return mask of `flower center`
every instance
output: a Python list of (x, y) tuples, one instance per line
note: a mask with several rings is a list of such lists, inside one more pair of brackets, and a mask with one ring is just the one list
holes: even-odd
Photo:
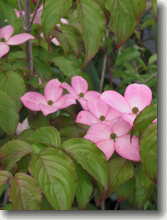
[(80, 97), (84, 97), (84, 93), (80, 93), (79, 96)]
[(53, 101), (52, 100), (48, 100), (47, 104), (48, 102), (48, 105), (53, 105)]
[(0, 42), (6, 42), (5, 39), (1, 38), (0, 37)]
[(113, 132), (110, 136), (111, 139), (115, 141), (115, 140), (117, 137), (118, 136), (114, 133)]
[(105, 119), (105, 116), (102, 115), (102, 117), (101, 115), (99, 119), (102, 121), (106, 120)]
[(137, 107), (133, 107), (132, 109), (132, 113), (135, 114), (136, 114), (140, 111), (139, 110)]

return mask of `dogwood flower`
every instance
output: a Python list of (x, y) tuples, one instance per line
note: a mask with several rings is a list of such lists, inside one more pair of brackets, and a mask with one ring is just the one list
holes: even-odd
[(11, 25), (7, 25), (7, 26), (0, 28), (0, 58), (7, 54), (9, 52), (11, 44), (12, 45), (18, 45), (22, 44), (27, 41), (30, 40), (34, 39), (34, 38), (31, 34), (25, 33), (17, 34), (13, 36), (12, 37), (14, 30), (14, 29)]
[(71, 80), (71, 86), (67, 83), (62, 83), (62, 88), (66, 89), (73, 97), (74, 99), (79, 101), (79, 102), (83, 108), (83, 109), (87, 110), (88, 109), (87, 105), (87, 101), (90, 99), (91, 100), (96, 99), (101, 95), (98, 92), (94, 91), (88, 91), (88, 85), (87, 81), (83, 78), (79, 76), (73, 76)]
[(45, 87), (44, 91), (44, 95), (41, 94), (37, 92), (28, 92), (23, 96), (21, 98), (22, 103), (29, 109), (32, 111), (42, 111), (42, 113), (46, 116), (59, 110), (67, 107), (71, 105), (76, 103), (72, 96), (70, 94), (62, 95), (63, 93), (63, 89), (61, 88), (61, 84), (58, 79), (53, 79), (49, 81)]
[(135, 83), (128, 86), (125, 91), (124, 96), (123, 96), (117, 92), (112, 90), (103, 92), (102, 96), (101, 94), (101, 99), (113, 108), (118, 111), (122, 113), (122, 117), (132, 125), (133, 125), (133, 122), (138, 114), (147, 106), (151, 104), (152, 98), (152, 94), (151, 89), (147, 86), (143, 84), (137, 84)]
[(112, 124), (110, 126), (105, 124), (100, 123), (92, 125), (89, 129), (87, 133), (84, 137), (84, 138), (89, 140), (95, 143), (99, 149), (103, 152), (107, 160), (111, 157), (115, 150), (121, 157), (134, 161), (140, 161), (139, 146), (139, 144), (138, 137), (134, 136), (133, 135), (132, 139), (128, 133), (131, 129), (131, 125), (126, 121), (121, 118), (118, 120), (114, 120)]
[(112, 120), (116, 119), (116, 118), (120, 117), (121, 113), (120, 113), (116, 111), (110, 107), (103, 101), (99, 98), (95, 99), (89, 99), (87, 103), (87, 106), (88, 110), (84, 110), (79, 112), (76, 119), (76, 122), (79, 123), (91, 126), (92, 125), (98, 123), (105, 123), (110, 124)]

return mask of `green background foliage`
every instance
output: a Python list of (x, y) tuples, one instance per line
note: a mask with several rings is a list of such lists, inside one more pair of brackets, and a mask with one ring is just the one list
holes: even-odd
[[(5, 210), (74, 210), (119, 209), (157, 210), (157, 133), (157, 125), (151, 123), (157, 116), (157, 68), (156, 35), (157, 22), (156, 1), (141, 0), (40, 0), (44, 7), (40, 24), (32, 24), (31, 33), (36, 38), (32, 43), (32, 56), (34, 67), (33, 76), (27, 66), (25, 45), (14, 46), (10, 48), (10, 53), (0, 60), (0, 208)], [(144, 109), (136, 118), (131, 134), (139, 136), (141, 161), (138, 163), (121, 158), (115, 153), (110, 160), (106, 161), (102, 152), (92, 143), (83, 138), (87, 128), (75, 123), (75, 117), (80, 108), (78, 105), (55, 113), (45, 117), (41, 114), (28, 111), (20, 102), (20, 98), (25, 92), (30, 90), (42, 92), (46, 84), (50, 79), (57, 78), (62, 82), (70, 82), (71, 76), (80, 75), (88, 81), (89, 89), (100, 91), (112, 89), (122, 93), (127, 85), (135, 82), (148, 85), (153, 90), (153, 104)], [(11, 24), (15, 29), (15, 34), (24, 32), (24, 22), (22, 18), (17, 18), (14, 9), (19, 9), (18, 0), (0, 0), (0, 26)], [(16, 133), (17, 124), (28, 118), (31, 127), (19, 135)], [(55, 37), (61, 42), (59, 46), (54, 45), (50, 40)], [(36, 5), (30, 0), (30, 9), (32, 13), (36, 9)], [(61, 24), (61, 18), (68, 19), (68, 24)], [(101, 72), (105, 73), (103, 78)], [(24, 4), (20, 6), (24, 9)]]

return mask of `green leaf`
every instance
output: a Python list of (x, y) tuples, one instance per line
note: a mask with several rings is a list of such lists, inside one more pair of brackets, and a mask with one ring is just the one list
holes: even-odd
[(158, 5), (157, 0), (152, 0), (152, 9), (155, 17), (157, 14), (157, 10), (158, 6), (157, 8)]
[(79, 55), (81, 50), (82, 50), (82, 40), (81, 36), (79, 32), (76, 28), (71, 25), (67, 24), (69, 25), (61, 25), (61, 32), (58, 32), (58, 38), (60, 42), (60, 44), (63, 48), (66, 54), (67, 53), (74, 52), (77, 56)]
[(109, 161), (109, 169), (110, 187), (110, 191), (113, 192), (114, 192), (116, 188), (117, 188), (122, 184), (129, 180), (129, 179), (133, 177), (134, 173), (133, 164), (129, 161), (125, 159), (121, 158), (114, 158)]
[(139, 208), (143, 208), (145, 204), (147, 201), (152, 199), (153, 198), (153, 194), (156, 190), (155, 185), (145, 174), (143, 171), (142, 167), (138, 169), (137, 170), (135, 178), (135, 205)]
[(116, 193), (118, 197), (119, 200), (127, 200), (132, 204), (134, 204), (135, 198), (135, 179), (133, 178), (131, 179), (130, 179), (126, 182), (122, 184), (117, 188)]
[(0, 173), (0, 187), (4, 184), (6, 184), (8, 182), (9, 178), (13, 177), (11, 176), (13, 175), (9, 172), (5, 170), (1, 170)]
[(104, 187), (104, 189), (108, 189), (108, 165), (103, 154), (96, 146), (96, 145), (89, 141), (82, 138), (75, 138), (68, 140), (63, 143), (63, 149), (69, 154), (70, 154), (73, 159), (77, 161), (76, 162), (80, 164), (82, 168), (88, 172), (98, 183)]
[(36, 129), (40, 127), (46, 127), (50, 125), (49, 120), (46, 116), (45, 118), (42, 113), (38, 113), (40, 114), (35, 115), (35, 117), (31, 118), (33, 119), (29, 118), (29, 122), (30, 126), (32, 129)]
[(9, 25), (10, 24), (14, 27), (15, 31), (15, 32), (19, 30), (20, 30), (20, 29), (22, 25), (22, 19), (18, 19), (15, 13), (15, 10), (14, 10), (17, 6), (17, 4), (15, 0), (14, 4), (8, 1), (0, 1), (1, 15), (1, 21), (4, 21), (6, 18)]
[(68, 140), (66, 139), (74, 138), (83, 137), (86, 131), (86, 129), (80, 127), (75, 124), (75, 125), (66, 126), (60, 129), (60, 133), (63, 140)]
[(19, 140), (12, 140), (8, 142), (0, 148), (0, 154), (2, 158), (1, 157), (1, 162), (7, 170), (9, 170), (15, 166), (15, 165), (20, 159), (26, 155), (31, 153), (32, 150), (31, 145), (23, 141)]
[(0, 77), (1, 77), (0, 84), (0, 89), (5, 92), (9, 96), (16, 102), (17, 109), (19, 109), (21, 106), (20, 98), (25, 92), (25, 86), (23, 78), (18, 74), (14, 72), (7, 72), (9, 73), (1, 74)]
[(72, 0), (46, 0), (44, 10), (42, 16), (42, 24), (46, 33), (51, 32), (55, 25), (56, 24), (60, 23), (60, 18), (64, 17), (64, 16), (68, 15), (69, 9), (71, 8), (72, 4)]
[(30, 170), (32, 174), (36, 179), (47, 199), (54, 209), (59, 210), (67, 210), (71, 209), (75, 194), (77, 185), (77, 176), (74, 163), (73, 162), (65, 153), (58, 149), (54, 148), (47, 148), (47, 149), (41, 152), (37, 155), (34, 155), (31, 162), (30, 169)]
[(9, 97), (5, 92), (1, 91), (0, 92), (0, 126), (6, 133), (10, 135), (11, 134), (15, 133), (16, 128), (19, 120), (19, 117), (17, 112), (15, 103), (13, 102), (12, 98)]
[(117, 43), (120, 44), (121, 44), (129, 38), (134, 31), (137, 23), (139, 22), (139, 18), (144, 11), (146, 6), (146, 0), (106, 0), (106, 4), (105, 5), (108, 10), (109, 10), (110, 14), (110, 25), (111, 29), (115, 34)]
[(63, 73), (65, 75), (68, 77), (71, 77), (76, 75), (80, 75), (82, 73), (81, 70), (80, 64), (76, 58), (74, 57), (56, 56), (58, 57), (56, 57), (52, 60), (57, 67), (58, 65), (58, 67)]
[(140, 151), (142, 163), (147, 174), (150, 177), (154, 180), (156, 179), (157, 175), (157, 162), (158, 164), (157, 157), (157, 125), (155, 124), (151, 124), (143, 133), (140, 139)]
[(143, 168), (144, 167), (140, 166), (136, 168), (135, 172), (135, 176), (123, 184), (119, 186), (116, 190), (116, 194), (117, 194), (119, 200), (125, 200), (129, 201), (132, 206), (136, 209), (143, 209), (145, 205), (148, 201), (153, 201), (154, 197), (154, 195), (156, 192), (156, 186), (148, 177), (144, 172)]
[(17, 173), (13, 178), (11, 182), (11, 186), (9, 194), (9, 197), (12, 203), (12, 210), (39, 210), (40, 208), (41, 197), (41, 193), (34, 179), (30, 176), (24, 173)]
[(82, 209), (86, 207), (89, 202), (91, 198), (90, 198), (93, 191), (93, 187), (90, 176), (78, 165), (77, 164), (77, 168), (78, 180), (78, 185), (76, 193), (76, 198), (79, 208)]
[(140, 112), (140, 113), (136, 118), (134, 122), (132, 133), (132, 134), (137, 135), (141, 135), (143, 131), (147, 128), (149, 124), (151, 124), (153, 120), (157, 117), (157, 106), (156, 104), (152, 104), (152, 105), (147, 106), (144, 110)]
[(44, 196), (42, 199), (42, 201), (40, 207), (41, 210), (54, 210), (54, 209), (50, 204)]
[(49, 127), (42, 127), (38, 129), (32, 133), (30, 133), (30, 135), (26, 137), (25, 136), (25, 140), (29, 141), (30, 142), (38, 144), (38, 143), (41, 144), (50, 145), (55, 147), (59, 147), (61, 143), (61, 140), (60, 135), (57, 129), (51, 126), (47, 126)]
[(131, 2), (133, 11), (136, 19), (137, 21), (141, 18), (140, 17), (144, 12), (146, 8), (146, 0), (132, 0)]
[(105, 31), (105, 18), (103, 12), (101, 8), (95, 1), (85, 0), (80, 0), (78, 3), (77, 14), (78, 12), (77, 22), (78, 20), (82, 28), (80, 28), (85, 47), (86, 52), (85, 57), (85, 63), (86, 63), (95, 55), (102, 44), (102, 39), (104, 35)]

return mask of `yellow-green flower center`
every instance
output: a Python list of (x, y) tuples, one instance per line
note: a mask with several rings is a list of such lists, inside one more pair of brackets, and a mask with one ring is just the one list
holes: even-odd
[(132, 109), (132, 113), (135, 114), (136, 114), (140, 111), (139, 110), (137, 107), (133, 107)]
[(114, 133), (113, 132), (110, 136), (112, 140), (115, 140), (117, 137), (118, 136)]
[(80, 93), (79, 96), (80, 97), (82, 97), (80, 98), (84, 97), (84, 93)]
[(47, 104), (48, 102), (48, 105), (53, 105), (53, 101), (52, 100), (48, 100)]
[(105, 119), (105, 116), (102, 115), (102, 117), (101, 115), (99, 119), (102, 121), (106, 120)]

